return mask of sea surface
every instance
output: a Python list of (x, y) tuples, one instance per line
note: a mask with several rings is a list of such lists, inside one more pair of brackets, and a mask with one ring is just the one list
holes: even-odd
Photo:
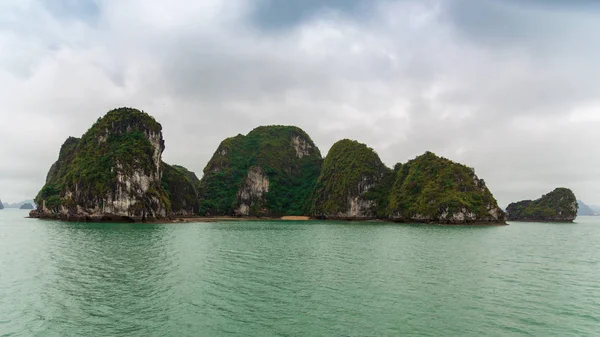
[(26, 211), (0, 210), (0, 336), (413, 336), (600, 336), (600, 217), (579, 217), (575, 224), (521, 223), (495, 227), (460, 227), (344, 222), (297, 222), (267, 221), (171, 224), (85, 224), (25, 219)]

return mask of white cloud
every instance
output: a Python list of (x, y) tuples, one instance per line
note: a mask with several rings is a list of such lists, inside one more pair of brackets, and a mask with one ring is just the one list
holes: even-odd
[(389, 166), (429, 150), (475, 167), (502, 204), (521, 198), (533, 198), (560, 185), (571, 186), (582, 200), (600, 204), (600, 180), (594, 168), (600, 164), (597, 148), (600, 122), (594, 100), (600, 86), (595, 65), (598, 51), (588, 46), (593, 42), (574, 33), (583, 29), (600, 28), (600, 24), (584, 19), (570, 31), (569, 24), (590, 13), (568, 12), (558, 18), (554, 12), (510, 12), (518, 20), (556, 21), (565, 31), (559, 35), (541, 32), (533, 23), (525, 26), (523, 36), (540, 36), (536, 43), (514, 38), (514, 43), (492, 44), (485, 40), (477, 27), (466, 28), (445, 1), (409, 1), (381, 2), (370, 14), (357, 17), (334, 11), (323, 11), (298, 25), (281, 30), (263, 30), (251, 24), (250, 16), (256, 9), (251, 1), (153, 1), (98, 1), (98, 17), (88, 22), (71, 18), (62, 20), (50, 14), (39, 2), (6, 1), (1, 6), (2, 18), (10, 27), (0, 31), (0, 69), (0, 131), (5, 144), (0, 150), (0, 197), (10, 201), (32, 197), (38, 191), (65, 138), (82, 134), (98, 117), (111, 108), (126, 105), (144, 109), (162, 122), (167, 146), (165, 160), (181, 164), (199, 173), (222, 139), (264, 124), (294, 124), (306, 129), (324, 153), (339, 138), (354, 138), (374, 148)]

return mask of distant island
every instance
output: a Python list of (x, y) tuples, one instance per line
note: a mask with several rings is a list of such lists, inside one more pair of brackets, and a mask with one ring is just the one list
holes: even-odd
[(4, 206), (1, 200), (0, 201), (0, 210), (4, 209)]
[[(27, 200), (23, 201), (14, 203), (9, 203), (5, 202), (4, 205), (5, 208), (16, 208), (18, 209), (22, 207), (23, 205), (28, 203), (34, 205), (34, 201), (32, 200)], [(35, 209), (35, 206), (34, 207)]]
[(144, 112), (131, 108), (119, 108), (110, 111), (96, 122), (81, 138), (69, 137), (62, 146), (57, 160), (49, 170), (45, 184), (35, 198), (37, 208), (30, 212), (30, 217), (86, 221), (151, 221), (182, 217), (267, 217), (272, 218), (302, 216), (325, 219), (371, 220), (376, 219), (399, 222), (449, 224), (505, 224), (506, 217), (484, 181), (476, 175), (474, 169), (428, 152), (409, 161), (389, 168), (384, 165), (375, 151), (366, 145), (350, 139), (343, 139), (334, 144), (325, 158), (305, 131), (295, 126), (259, 126), (249, 133), (225, 139), (219, 146), (205, 168), (201, 179), (184, 167), (163, 162), (162, 153), (165, 148), (161, 124)]
[(599, 212), (586, 204), (582, 201), (581, 200), (577, 200), (578, 206), (579, 206), (577, 214), (579, 216), (596, 216), (600, 215), (600, 212)]
[(574, 194), (570, 189), (564, 188), (558, 188), (536, 200), (525, 200), (509, 204), (507, 208), (508, 221), (532, 221), (555, 222), (573, 222), (577, 216), (578, 206), (577, 200)]
[(24, 210), (33, 210), (34, 208), (34, 206), (30, 203), (26, 203), (22, 205), (19, 208), (19, 209)]

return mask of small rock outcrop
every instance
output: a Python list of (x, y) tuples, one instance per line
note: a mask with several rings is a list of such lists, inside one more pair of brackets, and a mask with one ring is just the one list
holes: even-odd
[(19, 209), (24, 210), (33, 210), (34, 208), (34, 206), (30, 203), (26, 203), (22, 205), (19, 208)]
[(312, 192), (319, 173), (322, 160), (319, 150), (307, 134), (296, 126), (262, 126), (253, 130), (245, 136), (241, 135), (224, 140), (219, 146), (205, 168), (199, 191), (200, 199), (200, 215), (274, 216), (293, 215), (304, 215), (309, 211)]
[(536, 200), (525, 200), (509, 204), (507, 208), (508, 221), (529, 221), (552, 222), (573, 222), (577, 216), (578, 208), (577, 200), (574, 194), (570, 189), (564, 188), (558, 188)]
[[(392, 175), (392, 171), (384, 165), (375, 151), (363, 144), (353, 140), (344, 139), (337, 142), (332, 146), (324, 160), (321, 171), (313, 194), (311, 214), (317, 218), (340, 219), (370, 219), (378, 217), (378, 207), (385, 203), (388, 195), (391, 184), (389, 179)], [(384, 193), (377, 193), (383, 189)], [(377, 185), (382, 187), (377, 189)]]
[(168, 196), (161, 183), (162, 171), (161, 156), (165, 147), (162, 135), (162, 126), (146, 113), (130, 108), (121, 108), (110, 111), (101, 118), (80, 138), (69, 137), (61, 148), (58, 160), (50, 169), (44, 186), (35, 199), (38, 208), (30, 213), (31, 217), (54, 218), (68, 220), (100, 221), (105, 220), (152, 220), (166, 217), (170, 211)]
[(390, 219), (403, 222), (418, 222), (446, 224), (501, 223), (505, 222), (505, 213), (498, 207), (497, 202), (483, 180), (478, 178), (473, 169), (468, 167), (437, 156), (430, 152), (426, 153), (402, 165), (398, 165), (395, 181), (390, 196), (388, 208), (388, 215)]

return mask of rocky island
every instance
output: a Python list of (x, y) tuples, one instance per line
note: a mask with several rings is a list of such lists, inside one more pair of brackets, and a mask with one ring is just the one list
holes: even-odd
[(340, 219), (382, 219), (400, 222), (419, 222), (445, 224), (500, 223), (505, 222), (505, 214), (498, 206), (496, 201), (483, 180), (476, 176), (473, 169), (428, 152), (404, 164), (396, 164), (393, 170), (386, 167), (375, 152), (363, 144), (349, 140), (342, 140), (333, 145), (325, 159), (315, 190), (313, 200), (313, 213), (316, 217)]
[(1, 200), (0, 201), (0, 210), (4, 209), (4, 206)]
[(574, 194), (570, 189), (564, 188), (558, 188), (536, 200), (525, 200), (509, 204), (507, 208), (508, 221), (529, 221), (552, 222), (573, 222), (577, 216), (578, 208), (577, 200)]
[(303, 215), (307, 214), (314, 185), (319, 174), (322, 160), (320, 151), (310, 138), (302, 129), (292, 126), (260, 126), (246, 135), (239, 135), (224, 140), (219, 146), (204, 170), (204, 175), (200, 182), (200, 215), (213, 216), (231, 215), (240, 216), (272, 216)]
[(19, 207), (19, 209), (24, 210), (33, 210), (34, 208), (34, 206), (30, 203), (25, 203)]
[(311, 214), (317, 218), (336, 219), (373, 219), (383, 216), (382, 211), (387, 204), (388, 194), (392, 183), (393, 171), (384, 165), (375, 151), (364, 144), (348, 139), (344, 139), (335, 143), (331, 148), (324, 161), (313, 193), (311, 209)]
[(478, 178), (472, 169), (429, 152), (403, 165), (397, 164), (394, 169), (387, 168), (372, 149), (356, 141), (345, 139), (334, 144), (323, 162), (317, 148), (304, 131), (292, 126), (270, 126), (256, 128), (246, 136), (239, 135), (223, 141), (204, 170), (204, 175), (200, 183), (200, 214), (210, 216), (219, 215), (254, 216), (309, 215), (316, 218), (357, 220), (378, 219), (400, 222), (416, 222), (450, 224), (493, 224), (504, 223), (505, 215), (483, 180)]
[(132, 108), (118, 108), (110, 111), (96, 122), (81, 138), (69, 137), (61, 147), (57, 161), (51, 166), (44, 185), (35, 199), (36, 209), (29, 213), (31, 217), (86, 221), (150, 221), (177, 217), (200, 216), (264, 217), (303, 216), (326, 219), (377, 219), (400, 222), (417, 222), (447, 224), (504, 224), (505, 216), (483, 180), (477, 177), (473, 169), (428, 152), (403, 164), (396, 164), (393, 169), (386, 167), (373, 149), (354, 140), (344, 139), (334, 143), (325, 159), (306, 131), (294, 126), (260, 126), (248, 133), (223, 140), (204, 169), (202, 179), (184, 167), (163, 162), (162, 155), (165, 148), (161, 126), (154, 118), (143, 112)]
[[(92, 221), (127, 221), (163, 219), (174, 214), (195, 214), (195, 189), (184, 174), (162, 162), (161, 157), (165, 147), (162, 135), (162, 126), (146, 113), (130, 108), (120, 108), (111, 111), (101, 118), (80, 138), (69, 137), (62, 146), (57, 160), (50, 169), (45, 184), (38, 194), (35, 200), (38, 207), (30, 213), (31, 217)], [(164, 170), (168, 172), (163, 179)]]
[(389, 198), (388, 215), (392, 220), (407, 222), (421, 222), (447, 224), (494, 223), (505, 223), (505, 213), (499, 208), (496, 200), (487, 187), (484, 180), (478, 178), (473, 169), (438, 156), (430, 152), (426, 153), (396, 168), (397, 172)]

